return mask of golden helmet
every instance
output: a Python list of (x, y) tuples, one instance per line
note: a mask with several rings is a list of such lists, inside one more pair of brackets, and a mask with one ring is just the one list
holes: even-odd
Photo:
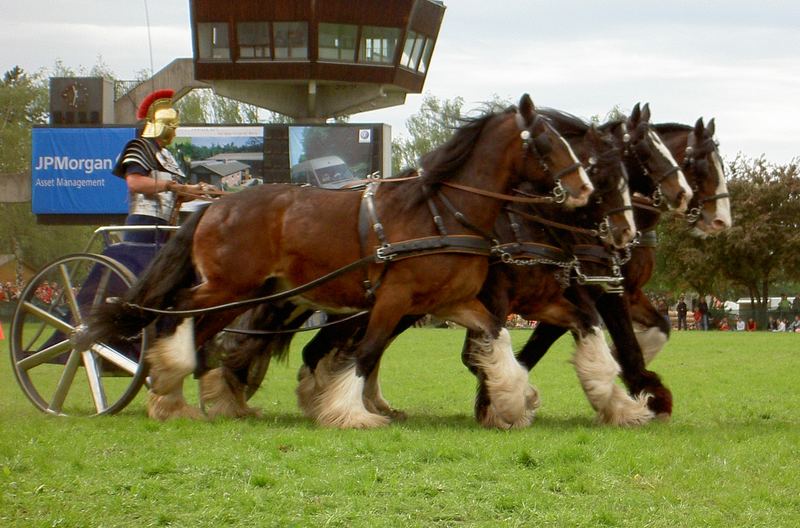
[(178, 112), (173, 106), (173, 101), (174, 91), (169, 89), (164, 89), (153, 92), (145, 98), (139, 106), (137, 113), (137, 118), (146, 120), (144, 128), (142, 132), (142, 137), (153, 138), (158, 140), (164, 145), (168, 145), (173, 139), (175, 135), (175, 129), (179, 126)]

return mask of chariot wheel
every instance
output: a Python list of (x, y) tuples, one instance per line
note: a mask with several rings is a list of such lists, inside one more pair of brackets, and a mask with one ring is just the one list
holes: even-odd
[[(77, 336), (86, 329), (85, 322), (93, 308), (105, 302), (108, 297), (120, 296), (136, 279), (129, 269), (114, 259), (102, 255), (85, 253), (65, 256), (49, 264), (32, 278), (21, 294), (11, 323), (9, 344), (12, 366), (18, 382), (28, 399), (38, 408), (47, 414), (86, 416), (113, 414), (124, 408), (136, 395), (146, 380), (145, 362), (140, 360), (147, 345), (149, 329), (135, 339), (92, 343), (86, 348), (79, 347)], [(79, 367), (83, 367), (86, 384), (80, 383)]]

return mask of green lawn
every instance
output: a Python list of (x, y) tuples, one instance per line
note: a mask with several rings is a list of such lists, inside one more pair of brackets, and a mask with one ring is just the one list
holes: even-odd
[[(6, 356), (0, 365), (0, 526), (208, 526), (635, 526), (792, 527), (800, 525), (800, 339), (800, 335), (759, 333), (676, 333), (653, 367), (674, 392), (675, 412), (672, 421), (633, 429), (597, 426), (569, 363), (572, 341), (563, 339), (531, 376), (542, 397), (542, 406), (532, 427), (515, 431), (484, 430), (472, 418), (473, 379), (460, 362), (462, 330), (416, 329), (403, 334), (388, 351), (383, 366), (383, 392), (393, 405), (408, 412), (409, 420), (380, 430), (350, 431), (319, 429), (298, 413), (293, 394), (302, 335), (287, 364), (272, 365), (264, 387), (252, 400), (265, 411), (262, 420), (154, 423), (145, 417), (142, 395), (117, 416), (100, 418), (53, 418), (36, 411), (18, 388)], [(512, 333), (518, 347), (530, 332), (521, 330)], [(0, 346), (7, 357), (6, 340)]]

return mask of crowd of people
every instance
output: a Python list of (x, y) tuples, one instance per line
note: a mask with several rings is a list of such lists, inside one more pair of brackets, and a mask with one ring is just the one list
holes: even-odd
[[(724, 315), (714, 318), (707, 299), (703, 297), (695, 297), (688, 305), (685, 295), (681, 295), (673, 308), (678, 323), (673, 324), (673, 320), (667, 299), (663, 296), (657, 296), (652, 300), (654, 305), (672, 327), (678, 330), (697, 330), (706, 331), (712, 329), (724, 331), (755, 331), (761, 329), (754, 318), (746, 318), (739, 315)], [(800, 333), (800, 293), (790, 301), (787, 294), (782, 294), (776, 310), (769, 317), (765, 330), (776, 332), (795, 332)], [(711, 297), (711, 307), (718, 313), (724, 313), (725, 307), (723, 302)]]
[(20, 297), (21, 293), (24, 288), (24, 283), (7, 281), (5, 282), (0, 282), (0, 302), (16, 302)]
[[(38, 285), (34, 293), (35, 297), (44, 304), (48, 305), (54, 302), (59, 297), (62, 292), (61, 288), (57, 282), (53, 281), (51, 282), (46, 280)], [(7, 282), (0, 282), (0, 302), (16, 303), (19, 299), (26, 285), (23, 281)]]

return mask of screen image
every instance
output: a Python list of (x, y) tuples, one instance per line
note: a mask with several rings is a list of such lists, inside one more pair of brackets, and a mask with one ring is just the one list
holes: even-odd
[(330, 188), (339, 188), (365, 178), (381, 168), (374, 165), (375, 144), (373, 138), (373, 129), (369, 126), (289, 126), (289, 153), (292, 182)]
[(190, 183), (206, 182), (220, 189), (231, 191), (263, 183), (264, 151), (264, 135), (262, 126), (196, 127), (178, 127), (175, 140), (169, 147)]

